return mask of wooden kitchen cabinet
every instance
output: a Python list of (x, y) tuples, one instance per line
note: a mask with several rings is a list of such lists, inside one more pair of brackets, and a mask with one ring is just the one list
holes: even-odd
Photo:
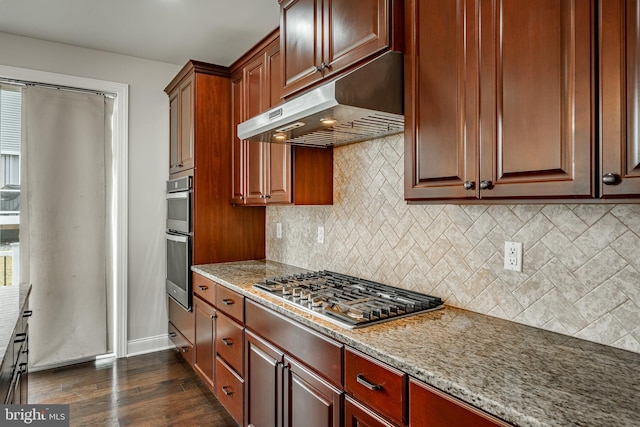
[(194, 89), (195, 75), (189, 75), (181, 83), (173, 88), (168, 94), (170, 102), (170, 156), (169, 173), (171, 174), (194, 168), (194, 123), (193, 119), (194, 105)]
[(252, 51), (232, 66), (231, 90), (232, 94), (233, 155), (232, 192), (231, 203), (235, 205), (256, 206), (264, 206), (270, 204), (333, 204), (333, 148), (323, 149), (308, 147), (294, 147), (283, 144), (238, 140), (236, 125), (282, 102), (280, 46), (277, 30), (259, 44), (257, 49)]
[(485, 427), (507, 427), (509, 424), (428, 385), (414, 379), (409, 380), (409, 399), (410, 403), (409, 416), (409, 427), (458, 427), (462, 426)]
[(303, 425), (313, 427), (341, 427), (342, 401), (342, 391), (299, 362), (251, 332), (249, 330), (246, 334), (246, 408), (247, 424), (255, 427), (290, 426)]
[(245, 337), (245, 365), (246, 409), (247, 425), (262, 426), (295, 426), (299, 425), (325, 427), (340, 427), (343, 414), (342, 370), (343, 352), (343, 345), (282, 316), (247, 299), (245, 307), (246, 328)]
[(383, 417), (398, 425), (405, 425), (407, 409), (407, 374), (389, 366), (356, 350), (346, 347), (345, 351), (344, 374), (344, 388), (346, 393), (354, 399), (352, 410), (353, 414), (345, 413), (345, 424), (349, 423), (350, 418), (363, 417), (361, 408), (357, 411), (360, 403), (372, 409), (368, 410), (379, 418)]
[(345, 396), (345, 427), (397, 427), (399, 426), (383, 418), (371, 409), (363, 405), (356, 400), (348, 396)]
[(640, 105), (637, 101), (640, 97), (640, 20), (640, 0), (600, 0), (599, 5), (599, 13), (601, 36), (599, 47), (601, 88), (599, 110), (601, 117), (601, 125), (600, 129), (602, 165), (598, 181), (602, 198), (614, 198), (640, 195)]
[(215, 363), (216, 309), (197, 296), (193, 297), (193, 308), (195, 324), (195, 342), (194, 369), (206, 383), (210, 389), (214, 390), (215, 374)]
[(593, 194), (592, 173), (595, 158), (594, 67), (592, 60), (595, 40), (594, 3), (590, 0), (545, 0), (536, 2), (459, 0), (410, 0), (406, 8), (405, 113), (405, 199), (410, 200), (484, 200), (518, 198), (591, 198)]
[(284, 398), (284, 426), (331, 427), (340, 427), (342, 416), (342, 390), (331, 384), (306, 366), (285, 355), (284, 362), (284, 383), (283, 388)]
[(267, 427), (282, 426), (282, 378), (284, 353), (262, 339), (250, 331), (246, 331), (245, 338), (245, 377), (246, 381), (245, 398), (245, 407), (246, 425), (257, 427)]
[(280, 29), (281, 33), (280, 41), (283, 67), (282, 79), (283, 85), (283, 96), (289, 96), (322, 80), (335, 77), (339, 73), (364, 60), (389, 49), (402, 50), (402, 37), (396, 36), (403, 33), (401, 15), (402, 2), (397, 0), (361, 0), (357, 2), (349, 0), (279, 0), (281, 7)]

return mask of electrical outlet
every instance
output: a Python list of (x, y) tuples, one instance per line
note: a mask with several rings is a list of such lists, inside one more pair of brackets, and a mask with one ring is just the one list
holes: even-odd
[(522, 246), (523, 246), (521, 242), (513, 242), (505, 241), (504, 258), (504, 269), (520, 272), (522, 272)]
[(321, 244), (325, 243), (324, 242), (324, 227), (322, 226), (318, 226), (317, 237), (317, 242)]
[(277, 224), (276, 222), (276, 237), (277, 239), (281, 239), (282, 237), (282, 224), (278, 222)]

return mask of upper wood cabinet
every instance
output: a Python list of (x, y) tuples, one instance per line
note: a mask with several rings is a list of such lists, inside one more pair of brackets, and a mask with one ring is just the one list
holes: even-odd
[[(232, 185), (232, 145), (228, 143), (231, 139), (231, 89), (229, 68), (190, 60), (165, 89), (170, 101), (171, 115), (171, 132), (172, 144), (177, 133), (191, 136), (191, 168), (169, 174), (171, 178), (191, 175), (193, 184), (192, 203), (192, 264), (201, 264), (264, 258), (264, 232), (265, 214), (263, 209), (237, 209), (229, 204), (229, 189)], [(182, 111), (181, 116), (174, 115), (175, 111)], [(174, 123), (182, 123), (177, 129)]]
[(263, 206), (269, 204), (331, 204), (333, 200), (333, 150), (291, 146), (282, 144), (242, 141), (237, 138), (237, 125), (241, 122), (279, 104), (282, 100), (280, 43), (277, 30), (260, 43), (257, 48), (244, 56), (249, 59), (239, 61), (239, 65), (232, 66), (233, 71), (231, 84), (232, 90), (233, 162), (232, 205)]
[(601, 0), (599, 4), (599, 12), (601, 37), (599, 48), (601, 85), (599, 110), (601, 115), (601, 124), (600, 128), (602, 167), (598, 181), (602, 196), (606, 198), (636, 196), (640, 194), (640, 102), (640, 27), (640, 0)]
[(537, 2), (460, 0), (409, 0), (406, 9), (406, 35), (407, 51), (405, 67), (405, 199), (412, 200), (543, 198), (589, 198), (593, 196), (592, 172), (595, 160), (594, 67), (592, 61), (595, 37), (594, 4), (591, 0), (541, 0)]
[(171, 174), (185, 170), (190, 169), (194, 167), (194, 128), (193, 115), (194, 107), (193, 103), (194, 99), (194, 83), (195, 79), (194, 75), (188, 76), (168, 93), (170, 101), (170, 156), (169, 173)]
[(281, 10), (281, 20), (280, 24), (283, 71), (283, 96), (289, 96), (325, 78), (331, 77), (366, 58), (390, 48), (401, 50), (402, 37), (396, 37), (397, 32), (401, 34), (401, 0), (360, 0), (356, 2), (351, 0), (280, 0)]

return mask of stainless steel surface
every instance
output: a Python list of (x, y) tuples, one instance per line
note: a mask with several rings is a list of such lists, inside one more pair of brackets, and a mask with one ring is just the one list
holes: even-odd
[(337, 325), (349, 328), (358, 328), (432, 310), (443, 308), (443, 301), (439, 298), (367, 280), (329, 271), (319, 271), (284, 277), (268, 278), (260, 283), (256, 283), (254, 287), (307, 312), (312, 313)]
[[(308, 146), (326, 146), (346, 144), (404, 131), (403, 100), (403, 55), (398, 52), (390, 51), (349, 73), (285, 102), (281, 105), (258, 115), (238, 125), (238, 137), (243, 140), (283, 143)], [(336, 123), (330, 123), (325, 119), (330, 119)]]

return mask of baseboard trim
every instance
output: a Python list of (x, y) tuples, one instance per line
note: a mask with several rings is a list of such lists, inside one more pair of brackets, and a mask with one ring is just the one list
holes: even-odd
[(167, 334), (162, 335), (161, 335), (132, 340), (127, 341), (127, 353), (126, 357), (130, 357), (164, 350), (176, 347), (170, 340)]

